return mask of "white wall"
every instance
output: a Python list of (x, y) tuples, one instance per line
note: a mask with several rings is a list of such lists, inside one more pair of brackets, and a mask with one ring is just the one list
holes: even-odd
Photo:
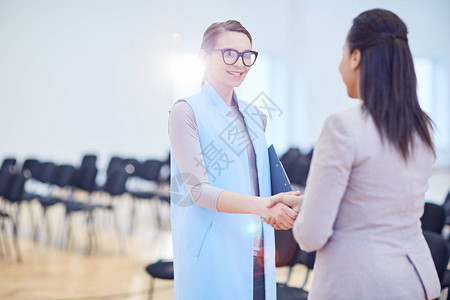
[[(182, 66), (174, 70), (173, 64), (177, 57), (196, 54), (204, 31), (211, 22), (238, 18), (254, 36), (254, 48), (260, 52), (260, 65), (256, 64), (238, 93), (249, 102), (263, 90), (282, 109), (282, 115), (270, 121), (267, 138), (282, 152), (290, 145), (297, 145), (306, 150), (314, 144), (323, 121), (328, 114), (354, 104), (347, 97), (337, 69), (345, 36), (354, 16), (366, 9), (377, 7), (392, 9), (406, 22), (410, 30), (409, 40), (414, 56), (432, 58), (436, 62), (437, 78), (434, 111), (430, 113), (439, 127), (448, 128), (438, 140), (440, 149), (448, 152), (450, 103), (450, 2), (446, 0), (372, 1), (292, 0), (228, 1), (68, 0), (64, 1), (0, 0), (0, 158), (11, 155), (21, 159), (31, 156), (65, 162), (77, 162), (85, 151), (97, 152), (104, 164), (112, 153), (140, 158), (165, 157), (169, 148), (167, 134), (167, 115), (171, 104), (183, 92), (196, 90), (195, 83)], [(190, 85), (181, 90), (179, 77), (189, 77)]]
[(291, 69), (290, 77), (295, 79), (290, 86), (291, 92), (291, 102), (290, 107), (295, 107), (291, 114), (298, 114), (299, 118), (290, 117), (292, 128), (300, 128), (300, 132), (291, 132), (289, 139), (290, 143), (299, 145), (307, 148), (316, 140), (322, 124), (327, 115), (333, 112), (354, 104), (355, 102), (347, 97), (345, 88), (338, 73), (338, 65), (340, 61), (345, 37), (354, 17), (364, 10), (375, 8), (383, 8), (391, 10), (398, 14), (408, 26), (410, 46), (414, 57), (430, 57), (435, 63), (435, 90), (433, 102), (433, 110), (428, 112), (435, 122), (440, 132), (436, 137), (436, 143), (439, 151), (438, 164), (450, 166), (450, 125), (450, 11), (450, 1), (422, 1), (418, 0), (376, 1), (371, 0), (353, 1), (346, 1), (300, 1), (291, 11), (291, 17), (294, 21), (295, 27), (302, 34), (291, 34), (299, 37), (294, 48), (296, 60), (291, 60), (295, 67)]

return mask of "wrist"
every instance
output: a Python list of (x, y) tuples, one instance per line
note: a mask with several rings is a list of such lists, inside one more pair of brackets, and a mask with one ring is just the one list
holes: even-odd
[(270, 201), (270, 198), (268, 197), (256, 197), (256, 200), (254, 205), (252, 205), (253, 210), (252, 213), (257, 215), (261, 217), (263, 217), (264, 214), (265, 216), (264, 212), (267, 208), (268, 205)]

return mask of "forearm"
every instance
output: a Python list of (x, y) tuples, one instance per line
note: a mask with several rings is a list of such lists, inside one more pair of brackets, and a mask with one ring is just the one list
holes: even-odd
[(261, 215), (262, 211), (266, 208), (269, 202), (269, 198), (265, 198), (261, 197), (244, 195), (228, 191), (223, 191), (220, 195), (217, 201), (217, 210), (220, 212), (231, 213), (252, 214)]

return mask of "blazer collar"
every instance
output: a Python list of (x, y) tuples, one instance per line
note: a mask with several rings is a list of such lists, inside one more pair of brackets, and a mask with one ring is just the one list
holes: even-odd
[[(218, 94), (212, 85), (207, 81), (205, 81), (202, 87), (201, 91), (206, 95), (208, 99), (215, 107), (221, 114), (226, 115), (231, 111), (231, 109)], [(234, 90), (233, 93), (233, 98), (235, 101), (238, 106), (239, 104)]]

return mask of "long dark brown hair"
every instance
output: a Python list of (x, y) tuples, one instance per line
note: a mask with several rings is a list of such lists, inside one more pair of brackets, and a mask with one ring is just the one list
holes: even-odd
[(408, 43), (406, 24), (395, 14), (385, 9), (374, 9), (363, 12), (353, 20), (353, 24), (348, 34), (347, 40), (351, 54), (356, 48), (361, 51), (360, 74), (360, 95), (363, 102), (363, 110), (371, 115), (381, 136), (398, 148), (405, 160), (407, 160), (414, 146), (413, 137), (415, 132), (434, 153), (434, 147), (431, 135), (431, 131), (434, 124), (427, 114), (420, 107), (417, 94), (417, 83), (412, 56)]
[[(205, 52), (210, 53), (215, 47), (217, 41), (223, 32), (230, 31), (237, 32), (245, 34), (249, 39), (252, 45), (252, 37), (248, 30), (238, 21), (234, 20), (228, 20), (224, 22), (216, 22), (210, 25), (206, 30), (203, 36), (201, 47)], [(203, 85), (206, 78), (204, 75), (201, 85)]]

